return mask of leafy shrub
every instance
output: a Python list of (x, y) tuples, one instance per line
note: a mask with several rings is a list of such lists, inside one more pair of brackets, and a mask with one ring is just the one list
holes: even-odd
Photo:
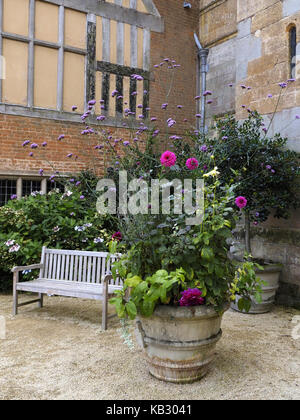
[[(111, 218), (107, 216), (102, 216), (97, 213), (95, 205), (87, 205), (81, 191), (74, 188), (64, 194), (54, 190), (46, 195), (35, 193), (20, 200), (12, 200), (5, 206), (0, 208), (0, 268), (5, 273), (9, 273), (12, 267), (16, 265), (26, 265), (40, 262), (41, 249), (43, 245), (50, 248), (80, 250), (107, 251), (107, 245), (111, 239), (112, 233), (105, 227), (111, 225)], [(0, 281), (4, 289), (2, 278), (5, 276), (1, 276)]]

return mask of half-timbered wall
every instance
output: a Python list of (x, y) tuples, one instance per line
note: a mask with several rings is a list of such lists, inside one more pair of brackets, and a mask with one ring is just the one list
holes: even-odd
[[(5, 106), (5, 113), (25, 115), (34, 115), (35, 112), (55, 119), (58, 113), (67, 118), (74, 104), (78, 107), (78, 112), (82, 112), (89, 100), (97, 99), (96, 112), (103, 113), (112, 120), (117, 118), (122, 119), (126, 107), (137, 114), (147, 110), (149, 98), (150, 34), (151, 30), (162, 31), (162, 22), (158, 12), (151, 0), (88, 0), (84, 2), (73, 0), (0, 0), (0, 49), (6, 63), (6, 78), (1, 81), (0, 90), (1, 104)], [(129, 81), (132, 73), (143, 75), (144, 81)], [(119, 93), (114, 97), (110, 94), (115, 90)], [(104, 100), (101, 111), (99, 100)]]

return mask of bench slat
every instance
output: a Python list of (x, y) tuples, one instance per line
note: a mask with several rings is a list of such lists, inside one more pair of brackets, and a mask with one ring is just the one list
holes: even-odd
[[(69, 277), (69, 281), (73, 281), (74, 266), (74, 255), (71, 255), (70, 260), (70, 264)], [(75, 281), (76, 281), (76, 277), (74, 280)]]
[(80, 255), (79, 260), (79, 268), (78, 281), (81, 282), (82, 280), (82, 269), (83, 257), (84, 256)]
[(52, 270), (53, 258), (53, 254), (51, 254), (50, 257), (49, 266), (49, 270), (47, 274), (47, 278), (50, 278), (51, 280), (52, 276)]
[(61, 264), (61, 255), (58, 255), (57, 258), (57, 262), (56, 277), (55, 277), (57, 280), (61, 278), (60, 276)]
[(69, 264), (70, 256), (68, 255), (66, 256), (65, 269), (65, 279), (68, 280), (69, 280)]
[(106, 252), (86, 251), (70, 250), (50, 249), (46, 249), (46, 253), (49, 254), (71, 255), (86, 256), (106, 257), (107, 257), (108, 253)]
[(44, 273), (44, 277), (47, 278), (48, 276), (49, 262), (49, 258), (50, 258), (49, 254), (45, 253), (45, 262)]
[(82, 281), (85, 282), (86, 282), (87, 266), (87, 258), (85, 255), (83, 258), (83, 274)]
[[(17, 291), (24, 291), (40, 293), (51, 295), (65, 296), (83, 298), (99, 300), (103, 300), (103, 286), (94, 284), (84, 283), (65, 281), (56, 280), (38, 279), (38, 280), (20, 283), (17, 284)], [(113, 285), (108, 285), (108, 293), (111, 295), (118, 289)]]
[(74, 281), (77, 281), (78, 279), (78, 256), (74, 256)]
[(91, 258), (93, 257), (87, 257), (87, 277), (86, 281), (89, 283), (91, 283)]
[(91, 283), (96, 283), (95, 275), (96, 271), (97, 261), (98, 263), (99, 258), (96, 257), (92, 257), (92, 270)]

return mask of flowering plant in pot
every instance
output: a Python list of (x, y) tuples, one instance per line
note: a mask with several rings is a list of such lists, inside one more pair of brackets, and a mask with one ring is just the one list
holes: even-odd
[[(199, 166), (200, 155), (199, 145), (196, 143), (189, 148), (188, 155), (183, 148), (178, 155), (168, 150), (160, 156), (146, 147), (152, 158), (152, 166), (159, 180), (167, 179), (166, 185), (169, 189), (167, 196), (172, 205), (167, 213), (155, 213), (145, 197), (141, 205), (149, 210), (132, 215), (128, 214), (119, 218), (122, 235), (122, 245), (126, 244), (128, 251), (112, 268), (112, 275), (123, 280), (124, 287), (110, 301), (116, 308), (119, 317), (123, 319), (137, 319), (139, 333), (151, 374), (160, 379), (173, 382), (191, 382), (200, 378), (206, 374), (214, 357), (214, 348), (221, 335), (220, 327), (222, 316), (238, 292), (243, 293), (242, 305), (247, 311), (252, 294), (259, 296), (261, 285), (255, 274), (255, 264), (251, 262), (245, 263), (239, 276), (236, 276), (236, 264), (229, 256), (229, 241), (232, 229), (235, 225), (234, 206), (235, 193), (233, 185), (222, 185), (218, 178), (219, 172), (216, 166), (209, 172)], [(177, 209), (181, 204), (185, 207), (188, 191), (197, 194), (195, 183), (188, 184), (183, 181), (189, 178), (195, 181), (199, 178), (206, 180), (203, 187), (203, 219), (201, 223), (187, 224), (187, 215)], [(137, 159), (135, 147), (128, 146), (125, 160), (131, 169)], [(139, 164), (136, 175), (143, 176), (143, 182), (152, 175)], [(117, 252), (119, 241), (112, 241), (111, 252)]]
[[(300, 173), (299, 162), (299, 154), (287, 149), (287, 139), (278, 134), (272, 137), (268, 136), (268, 130), (260, 114), (249, 110), (249, 115), (247, 119), (239, 122), (232, 116), (228, 116), (216, 122), (217, 135), (207, 140), (207, 144), (213, 148), (216, 163), (220, 169), (220, 178), (225, 184), (230, 181), (236, 184), (236, 193), (239, 197), (235, 206), (244, 220), (244, 239), (246, 252), (251, 255), (254, 250), (251, 245), (251, 222), (255, 228), (260, 223), (267, 221), (270, 216), (287, 219), (290, 214), (291, 209), (299, 207), (298, 178)], [(258, 274), (265, 282), (264, 288), (263, 303), (259, 303), (254, 298), (249, 312), (258, 313), (267, 312), (271, 309), (279, 283), (279, 277), (281, 269), (280, 264), (269, 261), (255, 259), (264, 269), (258, 268)], [(233, 308), (238, 309), (236, 303)]]

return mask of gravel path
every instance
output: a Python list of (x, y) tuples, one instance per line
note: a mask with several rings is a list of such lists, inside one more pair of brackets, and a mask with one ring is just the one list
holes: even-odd
[(20, 313), (15, 319), (11, 315), (12, 297), (0, 295), (0, 316), (5, 316), (7, 329), (6, 340), (0, 340), (0, 399), (32, 399), (36, 400), (47, 399), (55, 400), (68, 399), (127, 399), (134, 400), (165, 399), (169, 400), (218, 399), (300, 399), (300, 339), (292, 339), (292, 331), (297, 325), (292, 322), (294, 316), (300, 316), (300, 311), (282, 307), (275, 307), (272, 313), (261, 315), (244, 315), (230, 310), (224, 315), (223, 326), (223, 337), (217, 346), (217, 357), (211, 372), (198, 383), (183, 385), (169, 384), (158, 381), (149, 375), (140, 350), (136, 345), (133, 351), (123, 344), (118, 331), (119, 321), (115, 318), (109, 320), (109, 329), (105, 332), (101, 332), (101, 304), (93, 301), (55, 297), (45, 299), (45, 307), (41, 310), (32, 305), (20, 309)]

